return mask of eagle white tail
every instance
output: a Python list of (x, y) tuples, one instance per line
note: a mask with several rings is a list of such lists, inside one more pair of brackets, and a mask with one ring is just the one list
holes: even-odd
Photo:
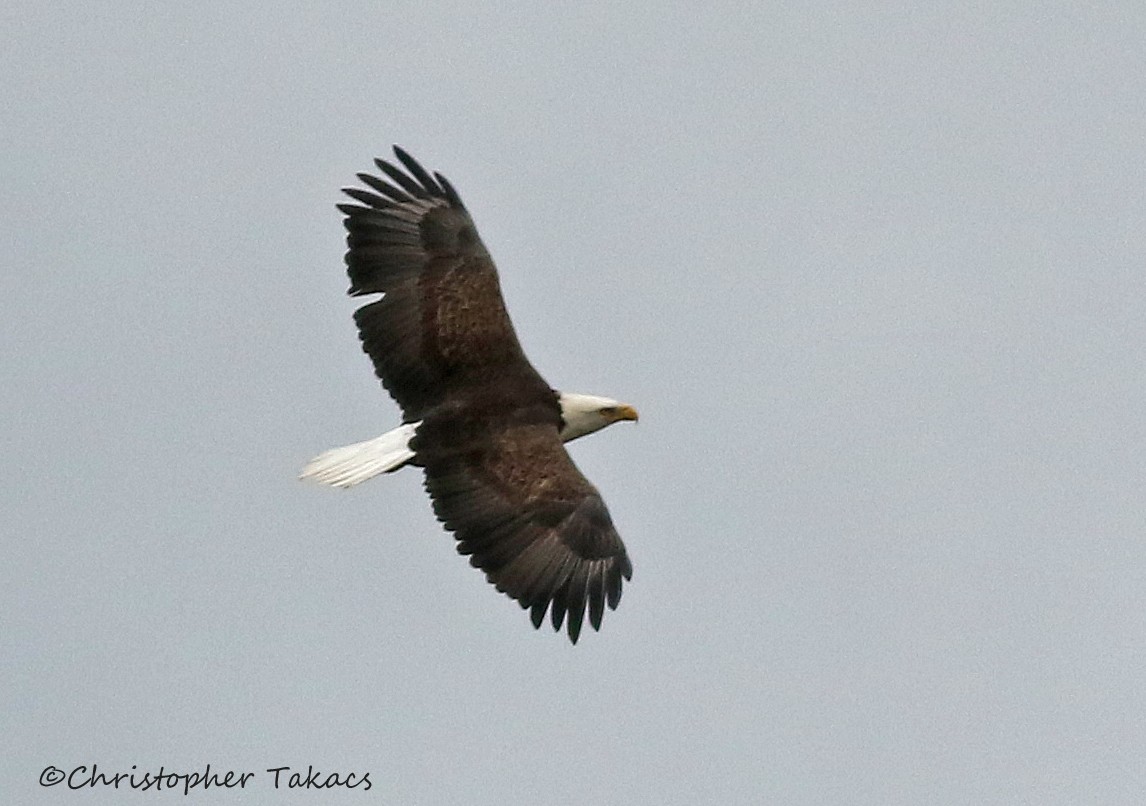
[(312, 459), (303, 469), (299, 478), (337, 487), (349, 488), (380, 474), (397, 470), (416, 455), (407, 447), (420, 422), (403, 425), (376, 438), (362, 442), (329, 450)]

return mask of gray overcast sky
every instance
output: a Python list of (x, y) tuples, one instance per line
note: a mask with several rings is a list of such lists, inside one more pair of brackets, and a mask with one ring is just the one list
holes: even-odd
[[(1146, 369), (1146, 8), (1140, 3), (883, 3), (503, 5), (480, 13), (470, 3), (7, 3), (2, 12), (0, 154), (0, 325), (6, 347), (0, 405), (1, 792), (8, 803), (173, 802), (183, 795), (40, 788), (44, 767), (257, 771), (245, 790), (194, 793), (195, 803), (280, 803), (310, 796), (274, 791), (267, 767), (371, 773), (372, 791), (333, 792), (312, 803), (1118, 804), (1146, 798)], [(456, 554), (410, 470), (345, 493), (297, 483), (298, 468), (317, 451), (380, 434), (399, 420), (356, 343), (336, 193), (396, 141), (459, 187), (499, 265), (510, 309), (530, 357), (555, 386), (633, 401), (643, 419), (578, 442), (571, 453), (607, 499), (636, 567), (621, 607), (576, 646), (529, 620)]]

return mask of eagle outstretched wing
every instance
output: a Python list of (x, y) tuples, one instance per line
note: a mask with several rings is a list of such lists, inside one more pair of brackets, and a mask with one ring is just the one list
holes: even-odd
[(496, 268), (457, 192), (443, 176), (429, 173), (403, 150), (395, 146), (395, 153), (409, 173), (379, 158), (375, 163), (391, 182), (363, 173), (357, 177), (373, 191), (347, 187), (344, 192), (360, 204), (340, 204), (348, 233), (346, 261), (353, 296), (382, 293), (384, 297), (359, 309), (354, 315), (363, 347), (375, 366), (377, 376), (402, 409), (406, 422), (416, 420), (462, 385), (479, 386), (492, 380), (527, 385), (535, 393), (549, 388), (525, 357), (508, 315), (500, 289)]
[(590, 625), (599, 630), (605, 606), (615, 610), (621, 598), (623, 579), (631, 579), (632, 566), (606, 507), (596, 488), (580, 473), (565, 450), (555, 429), (544, 422), (492, 420), (482, 424), (464, 416), (428, 417), (411, 444), (425, 468), (425, 485), (432, 498), (436, 515), (458, 540), (458, 552), (470, 556), (470, 564), (483, 570), (490, 582), (530, 611), (535, 628), (541, 626), (548, 608), (553, 629), (560, 630), (566, 617), (568, 637), (576, 644), (587, 607)]

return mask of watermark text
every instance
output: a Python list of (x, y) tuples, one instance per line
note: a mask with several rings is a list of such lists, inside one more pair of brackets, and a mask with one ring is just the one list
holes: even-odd
[(140, 770), (137, 765), (131, 765), (130, 771), (106, 771), (94, 763), (65, 769), (50, 765), (41, 770), (38, 783), (43, 787), (61, 786), (73, 790), (104, 788), (144, 791), (176, 791), (189, 796), (193, 791), (213, 789), (246, 789), (250, 784), (252, 789), (261, 784), (273, 789), (292, 790), (350, 790), (367, 791), (371, 789), (370, 772), (346, 772), (326, 770), (309, 765), (305, 769), (288, 766), (271, 767), (259, 772), (253, 771), (213, 770), (209, 763), (203, 769), (189, 772), (174, 771), (161, 766), (154, 770)]

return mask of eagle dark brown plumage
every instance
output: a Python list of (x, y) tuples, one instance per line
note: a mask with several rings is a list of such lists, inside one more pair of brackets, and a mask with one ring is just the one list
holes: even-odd
[[(381, 382), (401, 408), (410, 437), (400, 464), (368, 468), (362, 478), (409, 463), (421, 467), (436, 516), (457, 539), (457, 549), (500, 590), (531, 611), (532, 624), (540, 626), (548, 611), (554, 630), (565, 624), (570, 639), (576, 644), (587, 611), (591, 627), (599, 629), (605, 607), (616, 609), (633, 568), (600, 494), (576, 467), (563, 446), (564, 411), (558, 395), (526, 359), (506, 310), (495, 266), (458, 194), (441, 174), (430, 174), (401, 148), (394, 148), (400, 167), (384, 160), (375, 160), (384, 178), (359, 173), (364, 188), (344, 189), (355, 203), (339, 204), (348, 234), (346, 260), (353, 295), (383, 294), (354, 313), (360, 338)], [(635, 411), (621, 404), (616, 419), (635, 419)], [(336, 484), (311, 471), (305, 474)]]

